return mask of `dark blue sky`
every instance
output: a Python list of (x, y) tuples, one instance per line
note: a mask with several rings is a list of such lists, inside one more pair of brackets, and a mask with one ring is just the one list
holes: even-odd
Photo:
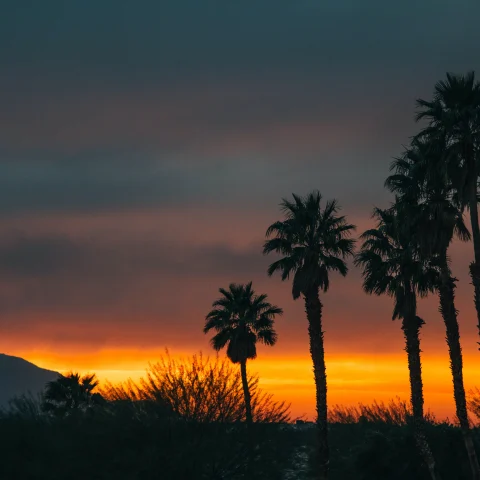
[[(0, 212), (103, 209), (161, 205), (170, 201), (193, 202), (239, 201), (238, 178), (254, 184), (258, 197), (249, 195), (251, 203), (287, 193), (293, 188), (307, 189), (328, 171), (330, 180), (319, 187), (349, 203), (361, 195), (367, 205), (383, 194), (380, 184), (390, 159), (413, 132), (413, 100), (429, 94), (435, 81), (448, 70), (463, 71), (476, 67), (480, 37), (477, 20), (480, 9), (478, 2), (408, 1), (404, 2), (290, 1), (218, 2), (193, 0), (164, 2), (98, 1), (67, 2), (5, 2), (0, 20), (1, 97), (0, 122)], [(276, 169), (275, 182), (269, 176)]]

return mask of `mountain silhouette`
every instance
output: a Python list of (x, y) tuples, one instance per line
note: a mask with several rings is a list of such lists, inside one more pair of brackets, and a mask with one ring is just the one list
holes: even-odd
[(10, 399), (15, 396), (30, 393), (35, 395), (43, 390), (46, 383), (57, 378), (58, 373), (54, 371), (43, 369), (21, 358), (4, 354), (0, 354), (0, 406), (7, 406)]

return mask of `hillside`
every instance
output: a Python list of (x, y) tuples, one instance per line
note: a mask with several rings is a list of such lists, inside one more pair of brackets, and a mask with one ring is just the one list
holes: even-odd
[(30, 392), (36, 394), (42, 390), (47, 382), (56, 379), (58, 373), (53, 371), (43, 369), (21, 358), (2, 354), (0, 354), (0, 406), (6, 406), (8, 402), (13, 396)]

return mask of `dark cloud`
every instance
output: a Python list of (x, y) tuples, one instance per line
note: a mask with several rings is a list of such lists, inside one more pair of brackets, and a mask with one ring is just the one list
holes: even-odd
[(83, 250), (80, 246), (65, 237), (58, 236), (54, 237), (32, 238), (21, 234), (4, 238), (0, 246), (0, 275), (6, 277), (34, 277), (41, 278), (47, 275), (55, 274), (65, 270), (73, 265), (78, 265), (82, 263)]
[[(272, 258), (261, 256), (261, 240), (252, 242), (251, 246), (239, 249), (220, 242), (210, 245), (186, 245), (184, 236), (175, 243), (167, 243), (160, 238), (151, 237), (134, 241), (113, 236), (102, 238), (75, 238), (65, 235), (32, 235), (12, 235), (0, 245), (0, 328), (4, 334), (16, 341), (26, 335), (28, 341), (45, 342), (53, 348), (61, 344), (84, 344), (89, 348), (117, 345), (188, 345), (193, 347), (202, 341), (201, 327), (205, 314), (218, 294), (218, 287), (227, 287), (230, 282), (246, 282), (252, 280), (257, 292), (266, 292), (271, 300), (284, 308), (285, 314), (277, 323), (286, 349), (307, 349), (307, 331), (302, 300), (292, 301), (290, 282), (281, 282), (279, 277), (268, 278), (265, 271)], [(324, 325), (329, 351), (402, 352), (403, 340), (399, 323), (391, 321), (393, 304), (391, 298), (366, 295), (361, 289), (361, 271), (352, 266), (347, 278), (332, 274), (330, 292), (321, 295), (324, 311)], [(456, 244), (453, 253), (456, 274), (460, 279), (457, 297), (465, 344), (475, 347), (475, 323), (468, 320), (474, 317), (472, 293), (469, 287), (468, 266), (472, 254)], [(438, 312), (438, 298), (433, 296), (419, 304), (420, 314), (427, 322), (422, 332), (423, 346), (443, 345), (443, 323)]]
[(49, 311), (83, 312), (116, 308), (122, 305), (128, 309), (137, 304), (135, 298), (144, 289), (147, 294), (142, 297), (145, 309), (159, 308), (158, 297), (150, 297), (152, 288), (159, 288), (169, 278), (184, 278), (190, 289), (192, 280), (201, 281), (206, 278), (231, 276), (233, 282), (236, 277), (263, 275), (269, 262), (261, 255), (261, 242), (251, 248), (240, 250), (222, 244), (207, 246), (165, 244), (161, 239), (133, 242), (118, 240), (111, 238), (100, 241), (76, 240), (62, 235), (42, 236), (12, 235), (0, 244), (0, 281), (9, 287), (0, 297), (0, 310), (6, 313), (19, 313), (23, 311)]
[(184, 0), (165, 2), (145, 1), (141, 7), (126, 0), (72, 3), (54, 0), (47, 2), (6, 2), (0, 20), (0, 56), (3, 68), (0, 84), (0, 209), (1, 215), (48, 211), (78, 211), (117, 210), (180, 204), (260, 204), (291, 192), (319, 188), (347, 205), (366, 209), (387, 199), (382, 186), (389, 162), (413, 132), (413, 100), (418, 96), (428, 96), (435, 82), (448, 70), (462, 71), (479, 67), (476, 52), (480, 37), (477, 21), (480, 5), (469, 0), (458, 2), (409, 1), (393, 4), (376, 0), (359, 3), (345, 0), (234, 2)]
[[(288, 159), (273, 159), (260, 156), (256, 158), (236, 158), (225, 160), (188, 162), (151, 159), (138, 165), (119, 162), (95, 162), (39, 163), (34, 161), (12, 162), (2, 166), (3, 174), (0, 178), (0, 215), (47, 212), (91, 212), (109, 210), (118, 211), (146, 207), (194, 204), (211, 207), (217, 204), (265, 209), (277, 204), (282, 197), (288, 196), (293, 192), (303, 194), (312, 189), (320, 189), (326, 198), (337, 197), (346, 208), (366, 207), (368, 211), (373, 203), (388, 198), (382, 186), (390, 161), (389, 155), (385, 152), (369, 156), (347, 151), (341, 159), (336, 155), (325, 154), (324, 158), (306, 157), (293, 163)], [(367, 180), (375, 184), (377, 188), (368, 185)]]
[(133, 243), (112, 238), (101, 241), (76, 240), (65, 236), (29, 236), (21, 234), (11, 236), (0, 244), (0, 275), (5, 276), (45, 278), (60, 273), (67, 273), (72, 276), (92, 274), (92, 277), (108, 274), (115, 276), (122, 272), (139, 270), (145, 273), (153, 272), (165, 275), (221, 275), (227, 273), (257, 273), (263, 271), (266, 264), (261, 253), (262, 241), (256, 242), (256, 246), (245, 249), (236, 249), (227, 245), (219, 244), (205, 246), (165, 244), (161, 239), (150, 239), (144, 242), (140, 241)]
[(65, 162), (89, 163), (89, 158), (106, 162), (114, 158), (121, 162), (127, 159), (133, 163), (145, 157), (145, 151), (169, 156), (183, 154), (194, 158), (202, 155), (231, 157), (233, 151), (237, 154), (303, 155), (309, 152), (319, 153), (323, 149), (333, 149), (341, 142), (361, 149), (365, 147), (376, 150), (403, 139), (412, 122), (413, 99), (419, 94), (418, 81), (386, 83), (384, 79), (373, 82), (363, 79), (361, 73), (341, 79), (313, 78), (298, 73), (284, 78), (251, 79), (247, 81), (220, 78), (214, 85), (199, 85), (194, 82), (184, 87), (143, 89), (140, 85), (116, 93), (107, 87), (91, 92), (74, 89), (67, 95), (37, 93), (28, 97), (18, 94), (5, 101), (0, 115), (2, 159), (6, 161), (30, 156), (44, 161), (61, 160)]
[(421, 62), (439, 62), (442, 54), (456, 52), (460, 42), (466, 49), (458, 50), (464, 60), (476, 51), (470, 40), (479, 39), (475, 19), (479, 12), (479, 5), (470, 0), (464, 0), (455, 3), (429, 0), (420, 4), (411, 0), (395, 4), (372, 0), (360, 4), (347, 0), (310, 1), (266, 0), (259, 2), (232, 2), (183, 0), (163, 2), (144, 1), (141, 7), (127, 0), (84, 1), (78, 4), (55, 0), (40, 4), (32, 0), (20, 3), (11, 1), (4, 7), (0, 31), (1, 54), (7, 64), (15, 67), (32, 66), (58, 74), (83, 75), (87, 69), (95, 69), (111, 76), (123, 72), (129, 80), (146, 72), (176, 77), (176, 72), (237, 70), (252, 66), (264, 71), (276, 66), (315, 69), (322, 62), (334, 66), (349, 65), (367, 68), (381, 68), (380, 62), (389, 67), (398, 65), (398, 56), (408, 54), (418, 62), (424, 52), (431, 54)]

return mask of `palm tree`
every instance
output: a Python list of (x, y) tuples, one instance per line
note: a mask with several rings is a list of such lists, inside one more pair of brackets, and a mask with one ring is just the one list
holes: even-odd
[(47, 383), (43, 396), (43, 410), (52, 412), (58, 415), (67, 415), (72, 412), (78, 410), (85, 411), (95, 406), (103, 405), (105, 402), (101, 394), (94, 392), (99, 383), (95, 374), (89, 374), (82, 377), (77, 373), (70, 373), (67, 375), (60, 375), (56, 380)]
[(247, 360), (256, 358), (257, 354), (256, 347), (257, 342), (270, 346), (276, 345), (277, 335), (274, 329), (274, 320), (276, 315), (283, 315), (283, 309), (267, 302), (267, 294), (256, 295), (252, 287), (252, 281), (245, 285), (232, 283), (227, 290), (220, 287), (219, 292), (223, 295), (212, 304), (213, 309), (207, 314), (204, 333), (208, 333), (212, 328), (216, 333), (211, 340), (212, 347), (218, 352), (227, 345), (227, 356), (234, 363), (240, 364), (245, 403), (246, 419), (248, 425), (252, 425), (253, 419), (251, 401), (246, 368)]
[[(440, 275), (436, 287), (440, 301), (440, 309), (446, 328), (446, 336), (449, 352), (457, 417), (461, 426), (474, 480), (480, 480), (480, 468), (474, 446), (468, 417), (465, 390), (463, 378), (463, 362), (456, 308), (455, 307), (455, 282), (450, 269), (448, 257), (448, 249), (455, 236), (464, 242), (470, 239), (470, 234), (463, 221), (462, 209), (457, 200), (452, 194), (452, 189), (448, 179), (437, 173), (442, 171), (435, 168), (442, 159), (446, 149), (441, 139), (431, 139), (423, 141), (417, 140), (405, 152), (403, 157), (394, 161), (391, 169), (396, 172), (386, 180), (386, 186), (399, 196), (399, 202), (407, 206), (408, 215), (404, 215), (405, 225), (410, 224), (410, 228), (414, 231), (421, 250), (421, 254), (438, 264)], [(409, 207), (415, 203), (415, 210)]]
[(419, 137), (440, 136), (445, 137), (447, 150), (447, 155), (443, 156), (443, 169), (450, 179), (463, 205), (469, 209), (474, 248), (474, 261), (470, 266), (470, 273), (475, 292), (474, 300), (477, 313), (478, 329), (480, 335), (480, 229), (477, 205), (478, 201), (478, 179), (480, 172), (480, 86), (476, 79), (473, 71), (463, 75), (456, 75), (448, 73), (446, 81), (439, 81), (435, 87), (432, 101), (417, 100), (418, 113), (416, 119), (426, 119), (429, 125), (420, 132)]
[(280, 203), (286, 219), (272, 224), (266, 231), (267, 240), (264, 245), (263, 254), (274, 252), (281, 254), (282, 258), (272, 263), (268, 269), (268, 276), (279, 270), (283, 282), (293, 274), (292, 291), (293, 298), (297, 299), (303, 295), (307, 317), (316, 393), (317, 426), (319, 444), (320, 478), (327, 479), (329, 466), (329, 451), (327, 425), (327, 387), (322, 324), (322, 304), (319, 297), (319, 291), (327, 292), (329, 288), (329, 274), (333, 271), (339, 272), (342, 276), (346, 276), (348, 270), (345, 260), (354, 254), (355, 241), (349, 237), (355, 227), (347, 222), (345, 216), (338, 216), (339, 206), (335, 200), (327, 201), (323, 209), (321, 204), (322, 196), (316, 190), (304, 198), (294, 194), (292, 202), (285, 199)]
[(434, 289), (437, 279), (437, 270), (419, 254), (419, 250), (408, 229), (404, 227), (404, 220), (395, 206), (387, 210), (375, 209), (373, 215), (377, 222), (376, 228), (368, 230), (361, 235), (363, 245), (355, 260), (356, 265), (363, 267), (363, 288), (367, 293), (379, 295), (386, 294), (394, 298), (393, 320), (401, 319), (406, 343), (411, 393), (414, 432), (417, 445), (429, 469), (432, 480), (438, 479), (435, 469), (435, 462), (424, 433), (424, 410), (423, 385), (422, 381), (419, 331), (424, 322), (417, 314), (417, 296), (425, 296)]

